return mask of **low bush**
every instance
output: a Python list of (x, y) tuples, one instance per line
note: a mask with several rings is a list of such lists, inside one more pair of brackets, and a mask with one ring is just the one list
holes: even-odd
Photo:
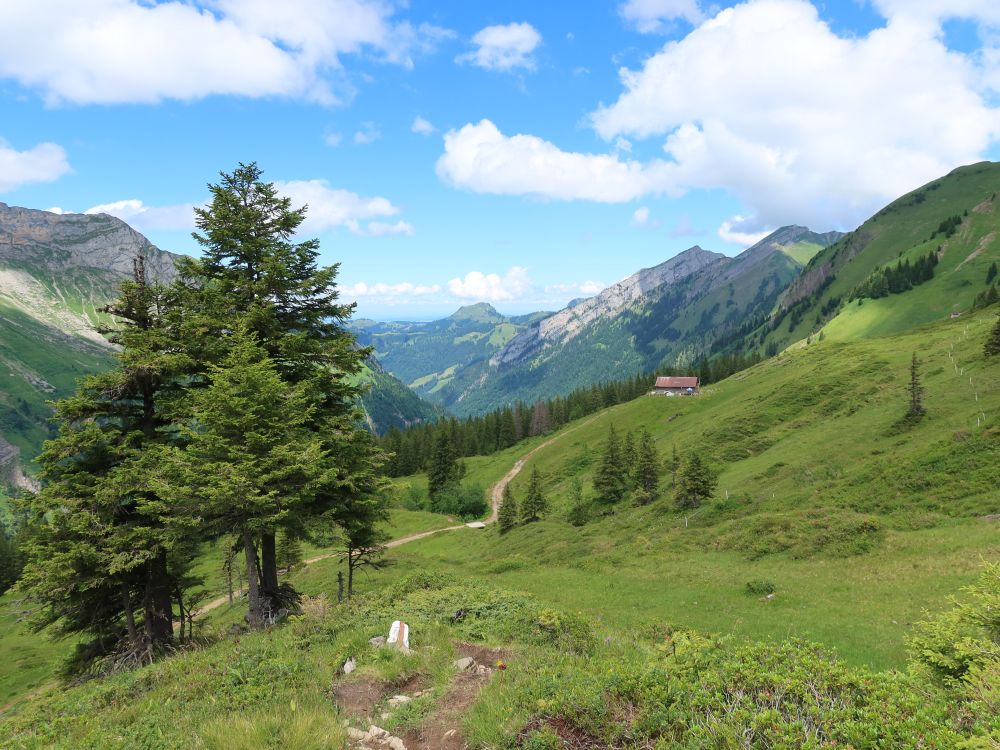
[(748, 595), (755, 596), (765, 596), (774, 593), (776, 589), (775, 585), (769, 580), (758, 579), (746, 582), (745, 591)]

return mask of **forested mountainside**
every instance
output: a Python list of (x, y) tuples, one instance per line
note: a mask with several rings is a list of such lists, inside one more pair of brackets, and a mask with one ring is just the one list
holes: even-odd
[[(762, 322), (807, 260), (841, 235), (835, 232), (817, 234), (803, 227), (790, 226), (780, 229), (733, 259), (695, 246), (656, 266), (640, 271), (591, 298), (576, 300), (563, 310), (525, 320), (521, 331), (508, 326), (509, 340), (496, 334), (505, 319), (494, 311), (484, 321), (501, 345), (468, 347), (461, 358), (456, 352), (474, 336), (481, 342), (486, 332), (482, 323), (477, 333), (453, 335), (450, 341), (438, 339), (429, 355), (424, 330), (446, 330), (457, 325), (451, 318), (411, 329), (412, 324), (381, 324), (385, 331), (404, 325), (412, 333), (406, 338), (372, 337), (387, 368), (406, 379), (417, 372), (414, 361), (450, 362), (446, 372), (436, 374), (425, 394), (458, 415), (478, 414), (519, 401), (530, 402), (568, 393), (574, 389), (667, 366), (688, 367), (713, 351), (713, 347), (741, 335), (749, 321)], [(419, 388), (431, 381), (417, 379), (411, 383)]]
[(419, 394), (441, 404), (440, 393), (461, 370), (485, 361), (501, 350), (517, 335), (535, 322), (551, 314), (542, 312), (519, 316), (503, 316), (487, 303), (478, 303), (462, 307), (450, 316), (442, 320), (427, 322), (380, 322), (364, 319), (351, 320), (348, 327), (355, 332), (362, 344), (373, 346), (377, 357), (384, 367)]
[(1000, 199), (1000, 163), (984, 162), (956, 169), (887, 205), (855, 230), (815, 255), (784, 295), (771, 318), (742, 342), (742, 347), (763, 347), (775, 351), (820, 332), (841, 340), (851, 340), (900, 331), (966, 311), (978, 299), (983, 300), (996, 285), (995, 265), (1000, 258)]

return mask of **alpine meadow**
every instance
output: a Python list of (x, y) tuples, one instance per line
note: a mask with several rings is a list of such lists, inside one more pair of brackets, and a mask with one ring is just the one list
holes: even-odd
[(1000, 67), (995, 3), (817, 3), (812, 0), (610, 0), (574, 8), (517, 1), (489, 10), (451, 0), (264, 3), (196, 0), (100, 0), (84, 6), (14, 0), (0, 13), (0, 539), (0, 747), (22, 750), (822, 750), (1000, 750)]

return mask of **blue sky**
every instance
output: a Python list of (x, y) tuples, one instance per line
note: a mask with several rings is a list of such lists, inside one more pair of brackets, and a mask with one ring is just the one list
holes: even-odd
[(488, 3), (372, 0), (207, 0), (196, 2), (9, 0), (0, 4), (0, 202), (63, 211), (105, 210), (125, 219), (165, 249), (193, 253), (191, 207), (206, 200), (205, 184), (241, 161), (255, 160), (295, 201), (311, 205), (307, 234), (321, 238), (324, 262), (340, 262), (343, 296), (359, 301), (358, 316), (421, 320), (449, 313), (461, 304), (485, 300), (507, 313), (556, 308), (695, 244), (734, 255), (768, 230), (794, 222), (817, 230), (850, 229), (889, 200), (961, 164), (996, 157), (1000, 123), (1000, 5), (992, 0), (890, 0), (826, 2), (771, 0), (711, 5), (693, 0), (584, 0), (576, 4), (525, 2)]

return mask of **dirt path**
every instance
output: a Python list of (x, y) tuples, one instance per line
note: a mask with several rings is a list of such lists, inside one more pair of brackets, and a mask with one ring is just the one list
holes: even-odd
[[(520, 473), (529, 459), (537, 453), (593, 421), (597, 416), (592, 416), (575, 426), (556, 435), (541, 443), (519, 458), (512, 467), (491, 489), (491, 515), (483, 522), (490, 525), (497, 520), (504, 490), (509, 483)], [(387, 549), (397, 547), (440, 533), (467, 528), (466, 523), (412, 534), (390, 541), (386, 545)], [(229, 602), (228, 596), (221, 596), (206, 603), (199, 611), (199, 617)], [(343, 553), (326, 553), (302, 561), (307, 566), (320, 561), (339, 556)]]

